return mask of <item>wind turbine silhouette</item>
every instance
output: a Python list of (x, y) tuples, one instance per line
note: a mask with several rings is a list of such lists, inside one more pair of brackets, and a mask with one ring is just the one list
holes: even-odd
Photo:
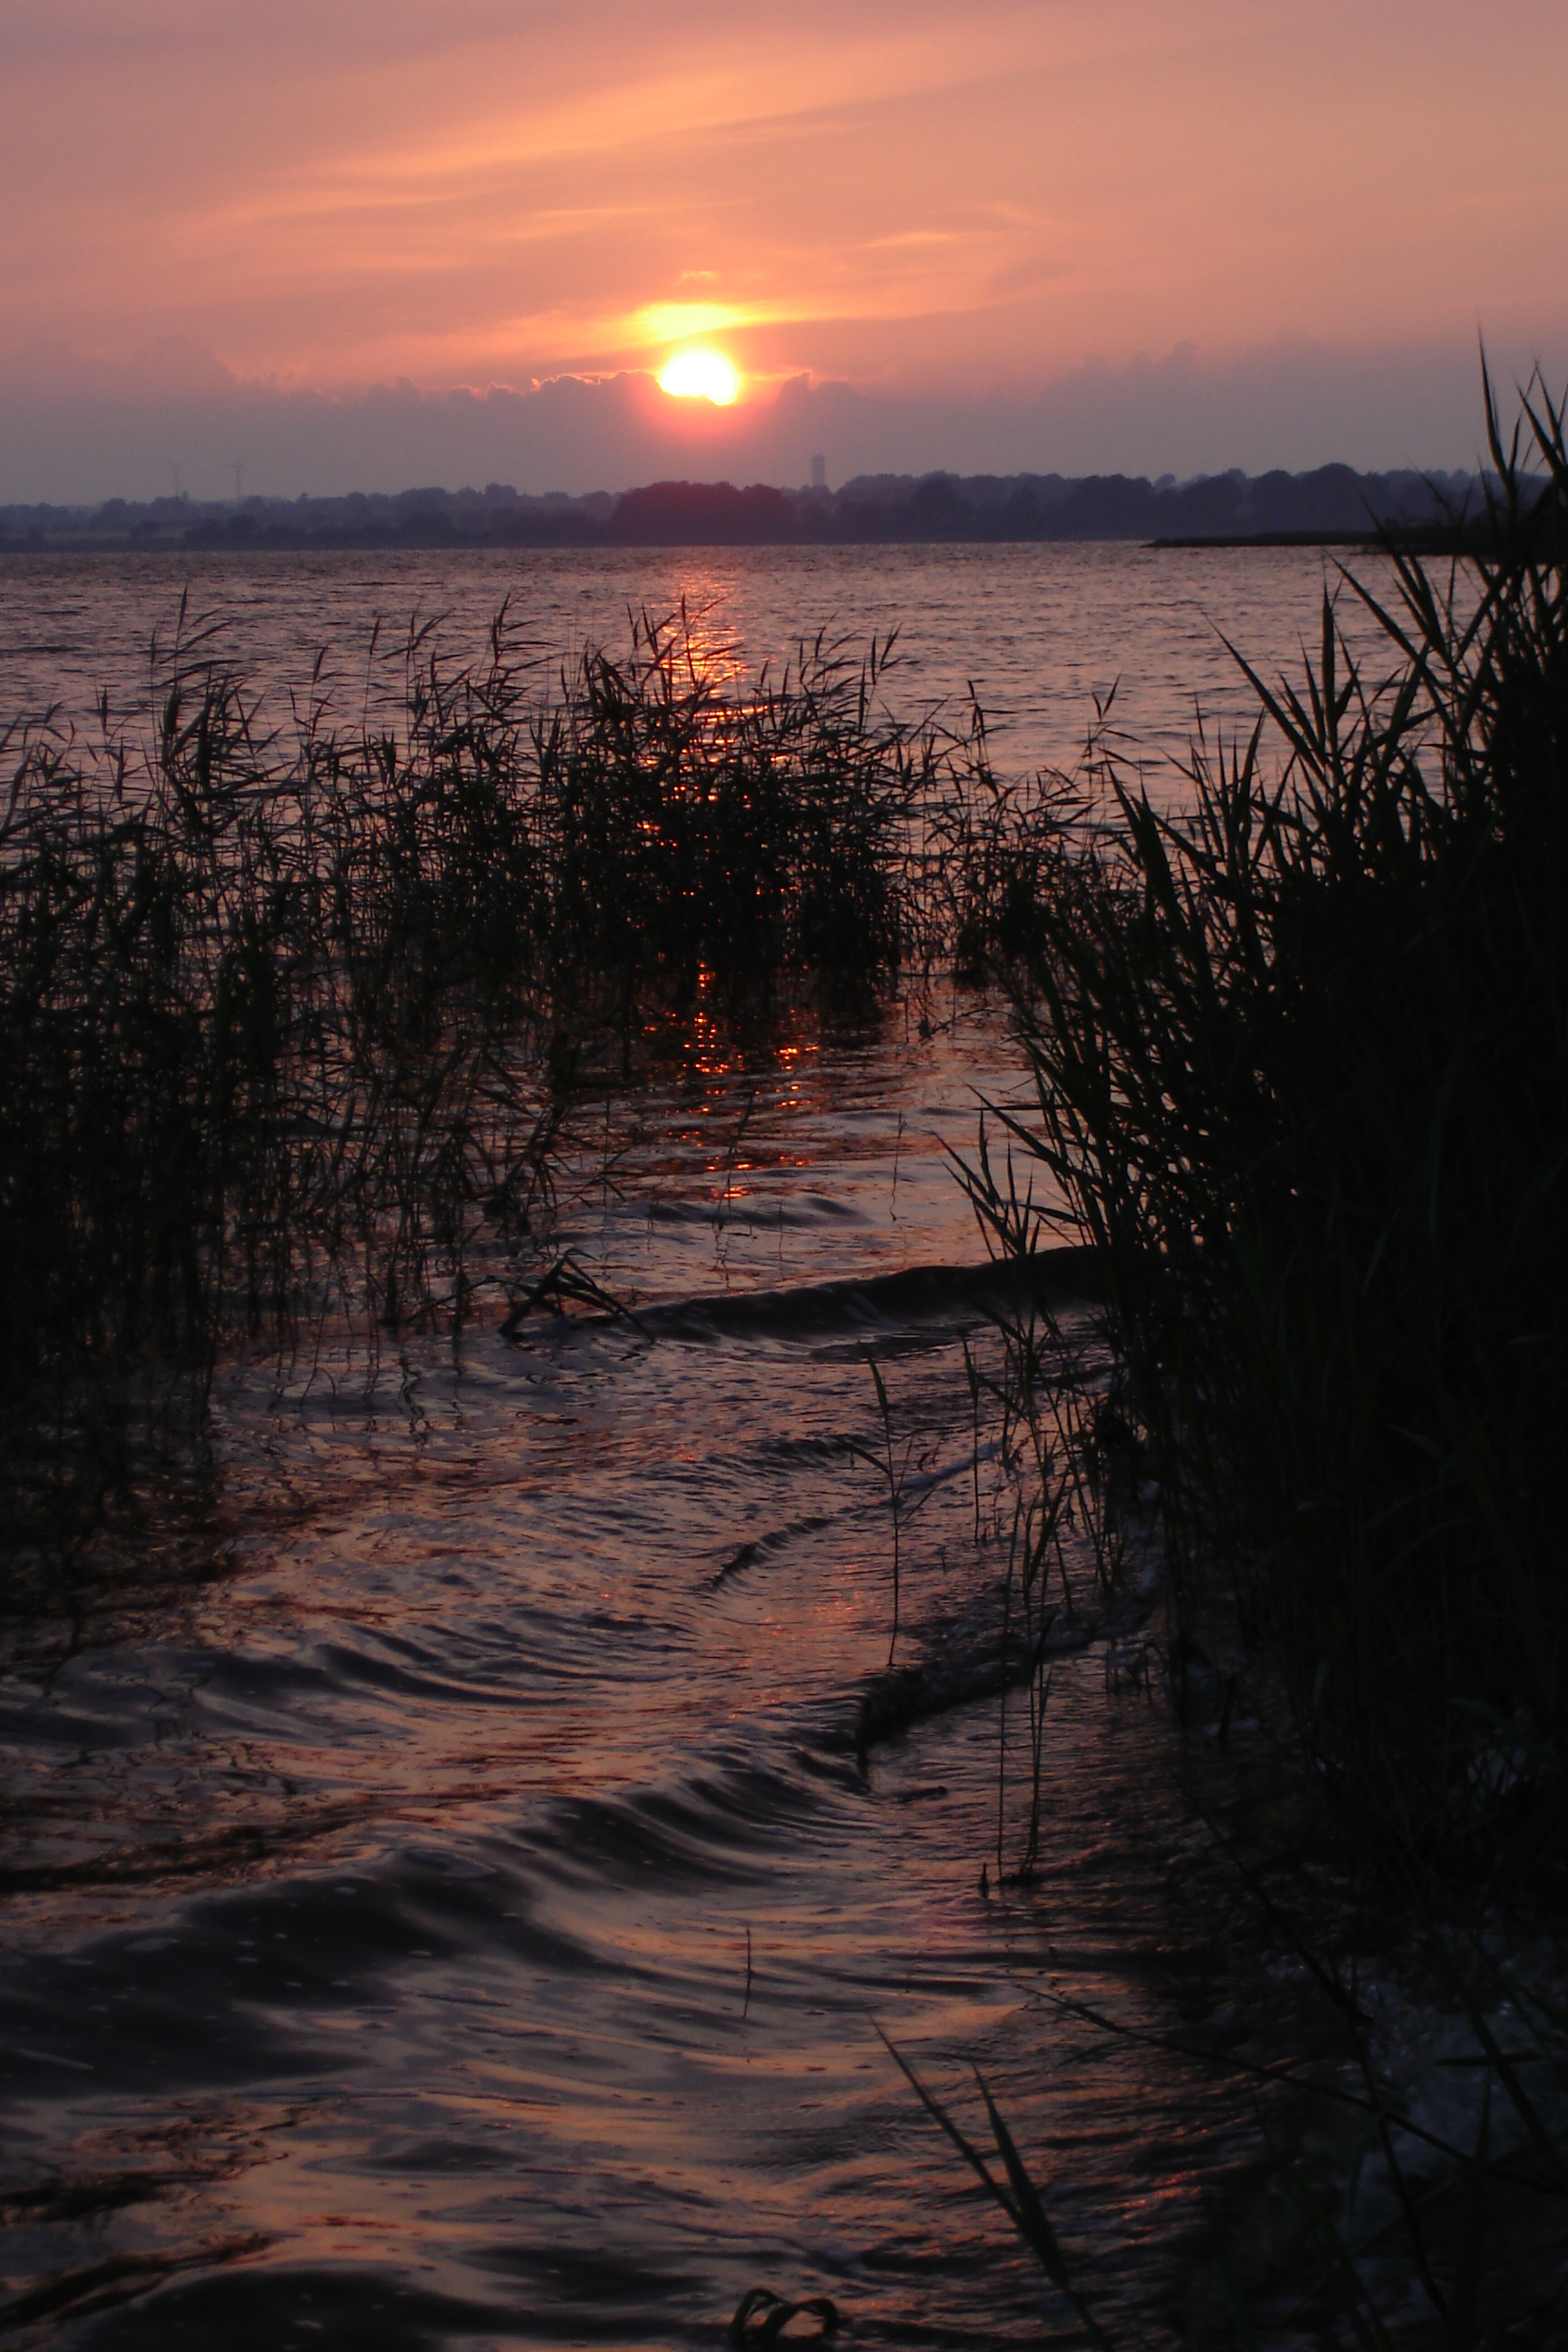
[(243, 457), (237, 457), (230, 464), (235, 478), (235, 503), (239, 504), (243, 494)]

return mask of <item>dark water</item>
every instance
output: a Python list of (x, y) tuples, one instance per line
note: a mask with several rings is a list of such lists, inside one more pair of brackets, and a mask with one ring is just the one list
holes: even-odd
[[(994, 1361), (977, 1294), (962, 1281), (856, 1289), (900, 1269), (973, 1264), (984, 1255), (945, 1151), (972, 1145), (979, 1098), (1024, 1100), (1017, 1055), (998, 1016), (963, 1013), (926, 1037), (897, 1009), (875, 1036), (827, 1042), (805, 1030), (742, 1062), (710, 1035), (579, 1155), (564, 1235), (638, 1316), (605, 1329), (537, 1318), (515, 1346), (491, 1330), (368, 1359), (331, 1338), (306, 1358), (225, 1368), (216, 1414), (227, 1554), (222, 1573), (89, 1610), (75, 1642), (14, 1636), (0, 1697), (5, 1820), (0, 1925), (0, 2315), (15, 2339), (99, 2346), (714, 2344), (747, 2286), (835, 2297), (853, 2343), (998, 2345), (1077, 2326), (918, 2106), (877, 2036), (878, 2023), (983, 2137), (977, 2063), (1035, 2165), (1088, 2295), (1121, 2341), (1163, 2336), (1205, 2190), (1249, 2127), (1185, 2063), (1067, 2024), (1040, 1993), (1066, 1992), (1146, 2029), (1173, 2020), (1169, 1951), (1189, 1940), (1208, 1847), (1175, 1792), (1178, 1738), (1164, 1707), (1110, 1691), (1102, 1646), (1057, 1661), (1047, 1723), (1042, 1868), (1028, 1888), (979, 1891), (997, 1843), (997, 1703), (959, 1709), (857, 1758), (858, 1697), (889, 1656), (891, 1534), (884, 1488), (851, 1450), (880, 1440), (866, 1349), (877, 1349), (907, 1463), (900, 1655), (952, 1649), (1000, 1581), (1010, 1503), (991, 1433), (976, 1450), (962, 1343)], [(1004, 1851), (1014, 1861), (1024, 1832), (1016, 1706)], [(1310, 603), (1316, 573), (1296, 558), (1289, 594)], [(5, 573), (13, 632), (27, 574)]]

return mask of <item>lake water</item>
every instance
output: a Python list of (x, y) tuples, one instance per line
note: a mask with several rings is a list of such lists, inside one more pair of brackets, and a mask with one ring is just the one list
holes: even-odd
[[(17, 2340), (100, 2346), (715, 2345), (747, 2287), (834, 2297), (851, 2344), (995, 2346), (1077, 2327), (918, 2105), (876, 2034), (879, 2024), (984, 2143), (977, 2063), (1041, 2180), (1086, 2294), (1118, 2341), (1161, 2338), (1211, 2183), (1251, 2146), (1246, 2108), (1183, 2060), (1064, 2022), (1054, 1992), (1158, 2033), (1177, 2018), (1178, 1958), (1203, 1947), (1211, 1847), (1176, 1793), (1182, 1741), (1164, 1706), (1110, 1689), (1102, 1644), (1056, 1661), (1047, 1720), (1041, 1868), (1027, 1887), (996, 1885), (999, 1728), (994, 1697), (856, 1754), (858, 1701), (889, 1654), (891, 1538), (868, 1350), (883, 1369), (913, 1516), (903, 1533), (900, 1657), (958, 1648), (1000, 1587), (1010, 1504), (990, 1422), (976, 1436), (963, 1349), (995, 1360), (976, 1285), (881, 1278), (984, 1257), (948, 1153), (972, 1149), (981, 1100), (1026, 1105), (1026, 1075), (999, 1013), (954, 1003), (923, 1029), (909, 1007), (848, 1039), (803, 1025), (742, 1052), (701, 1023), (616, 1120), (608, 1150), (581, 1138), (562, 1234), (637, 1317), (606, 1328), (535, 1318), (518, 1342), (470, 1330), (459, 1360), (437, 1343), (224, 1367), (216, 1401), (223, 1535), (213, 1573), (135, 1579), (82, 1609), (74, 1635), (12, 1626), (0, 1703), (5, 1790), (0, 1916), (0, 2315)], [(999, 765), (1071, 756), (1091, 692), (1116, 677), (1151, 760), (1178, 752), (1194, 694), (1227, 719), (1244, 709), (1215, 625), (1273, 666), (1314, 632), (1323, 570), (1316, 555), (1030, 549), (376, 559), (189, 566), (194, 605), (224, 615), (235, 656), (280, 709), (323, 641), (350, 695), (374, 613), (440, 612), (454, 653), (475, 652), (498, 602), (557, 656), (684, 596), (753, 660), (784, 658), (801, 629), (902, 630), (911, 701), (955, 701), (970, 680), (997, 717)], [(184, 573), (174, 564), (0, 562), (0, 706), (135, 707), (150, 628), (168, 624)], [(1016, 1703), (1001, 1840), (1011, 1863), (1023, 1838)]]
[[(999, 771), (1072, 762), (1093, 717), (1094, 698), (1117, 688), (1116, 721), (1157, 782), (1184, 754), (1197, 708), (1211, 729), (1249, 724), (1254, 706), (1225, 637), (1265, 676), (1300, 672), (1301, 646), (1317, 646), (1326, 584), (1358, 644), (1372, 637), (1331, 553), (1296, 550), (1178, 550), (1099, 545), (532, 552), (521, 555), (364, 554), (237, 560), (208, 555), (130, 559), (0, 557), (0, 721), (57, 704), (84, 722), (105, 688), (117, 716), (146, 707), (150, 637), (172, 635), (183, 591), (192, 615), (221, 621), (226, 649), (281, 722), (323, 650), (339, 716), (350, 721), (363, 709), (372, 626), (383, 623), (383, 651), (405, 640), (411, 617), (440, 620), (442, 646), (455, 660), (481, 657), (494, 614), (506, 604), (517, 643), (549, 667), (593, 644), (623, 647), (631, 614), (662, 617), (685, 605), (750, 667), (781, 668), (819, 630), (862, 646), (898, 631), (899, 661), (888, 678), (889, 699), (911, 716), (935, 707), (961, 721), (972, 683), (986, 713)], [(1382, 588), (1387, 567), (1365, 557), (1358, 574)]]

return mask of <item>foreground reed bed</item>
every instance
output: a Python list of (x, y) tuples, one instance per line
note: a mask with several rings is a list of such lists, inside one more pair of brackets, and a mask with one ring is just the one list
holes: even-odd
[(434, 627), (413, 627), (401, 651), (401, 695), (341, 727), (319, 666), (287, 729), (268, 724), (219, 628), (182, 611), (171, 642), (153, 647), (151, 730), (81, 735), (48, 718), (10, 729), (0, 851), (0, 1464), (13, 1530), (89, 1528), (160, 1429), (177, 1454), (199, 1430), (215, 1353), (231, 1342), (293, 1348), (332, 1316), (372, 1334), (526, 1308), (550, 1264), (550, 1213), (563, 1138), (584, 1095), (631, 1076), (647, 1030), (705, 1002), (743, 1023), (807, 997), (829, 1013), (872, 1005), (901, 974), (928, 985), (942, 962), (973, 968), (1005, 888), (1003, 837), (1026, 838), (1037, 865), (1065, 839), (1071, 814), (1059, 792), (1009, 793), (991, 776), (982, 729), (957, 737), (892, 716), (883, 693), (889, 650), (811, 643), (781, 678), (748, 679), (692, 616), (635, 623), (623, 656), (595, 649), (552, 678), (525, 658), (503, 611), (480, 665), (447, 664)]
[[(1177, 1612), (1194, 1625), (1220, 1580), (1247, 1640), (1268, 1646), (1316, 1772), (1350, 1820), (1457, 1868), (1473, 1839), (1489, 1872), (1505, 1855), (1555, 1872), (1563, 1863), (1568, 1593), (1561, 1570), (1568, 1394), (1568, 605), (1552, 501), (1539, 502), (1492, 419), (1493, 455), (1505, 488), (1499, 554), (1442, 582), (1396, 550), (1394, 603), (1349, 583), (1383, 634), (1391, 668), (1379, 679), (1352, 658), (1327, 599), (1318, 663), (1300, 688), (1254, 678), (1260, 716), (1245, 743), (1193, 747), (1188, 814), (1160, 815), (1140, 787), (1115, 780), (1119, 824), (1089, 845), (1072, 892), (1035, 900), (1018, 996), (1041, 1122), (1008, 1121), (1012, 1151), (1042, 1165), (1064, 1210), (1028, 1214), (983, 1170), (972, 1189), (1001, 1247), (1026, 1251), (1049, 1226), (1093, 1244), (1110, 1296), (1112, 1329), (1158, 1486)], [(1536, 455), (1568, 498), (1562, 411), (1531, 407)]]
[[(1391, 2231), (1401, 2236), (1420, 2330), (1454, 2347), (1493, 2341), (1505, 2315), (1522, 2342), (1561, 2328), (1568, 2032), (1552, 1949), (1568, 1893), (1568, 1583), (1563, 1570), (1568, 1389), (1568, 615), (1564, 413), (1535, 383), (1506, 446), (1488, 384), (1488, 432), (1501, 490), (1487, 553), (1441, 577), (1394, 547), (1392, 598), (1346, 581), (1386, 649), (1386, 676), (1354, 659), (1326, 595), (1320, 650), (1300, 687), (1252, 678), (1259, 715), (1245, 741), (1194, 744), (1186, 813), (1163, 815), (1125, 772), (1112, 777), (1116, 820), (1087, 842), (1069, 891), (1035, 898), (1012, 967), (1039, 1115), (1002, 1117), (1005, 1163), (984, 1155), (965, 1181), (998, 1252), (1023, 1256), (1059, 1235), (1091, 1245), (1103, 1279), (1115, 1400), (1153, 1492), (1168, 1569), (1170, 1690), (1179, 1709), (1201, 1688), (1223, 1744), (1238, 1681), (1250, 1715), (1281, 1700), (1306, 1769), (1284, 1843), (1233, 1847), (1263, 1935), (1320, 1990), (1352, 2077), (1321, 2091), (1362, 2118), (1342, 2178), (1282, 2158), (1314, 2327), (1328, 2340), (1404, 2341), (1412, 2324), (1371, 2282)], [(1370, 1934), (1458, 2024), (1457, 2123), (1442, 2122), (1374, 2032), (1363, 1982)], [(1010, 1332), (1014, 1416), (1027, 1416), (1041, 1377), (1032, 1338)], [(1264, 2269), (1232, 2244), (1247, 2277), (1228, 2324), (1247, 2341)], [(1044, 1524), (1075, 1458), (1064, 1442), (1037, 1477)], [(1388, 2209), (1365, 2236), (1363, 2189), (1375, 2172)], [(1003, 2203), (1033, 2244), (1016, 2179)], [(1510, 2313), (1526, 2279), (1545, 2302)]]

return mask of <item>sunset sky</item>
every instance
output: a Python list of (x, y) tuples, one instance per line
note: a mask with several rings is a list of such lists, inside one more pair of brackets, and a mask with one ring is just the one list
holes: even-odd
[[(1011, 7), (996, 0), (808, 0), (789, 9), (701, 0), (665, 13), (623, 0), (4, 0), (0, 38), (0, 498), (195, 493), (288, 492), (504, 478), (525, 489), (611, 488), (662, 472), (799, 481), (820, 448), (833, 480), (875, 466), (1194, 471), (1236, 464), (1466, 464), (1476, 453), (1478, 331), (1509, 376), (1542, 357), (1551, 380), (1568, 369), (1568, 10), (1557, 0), (1129, 0)], [(722, 351), (744, 377), (732, 409), (668, 400), (652, 376), (689, 343)]]

